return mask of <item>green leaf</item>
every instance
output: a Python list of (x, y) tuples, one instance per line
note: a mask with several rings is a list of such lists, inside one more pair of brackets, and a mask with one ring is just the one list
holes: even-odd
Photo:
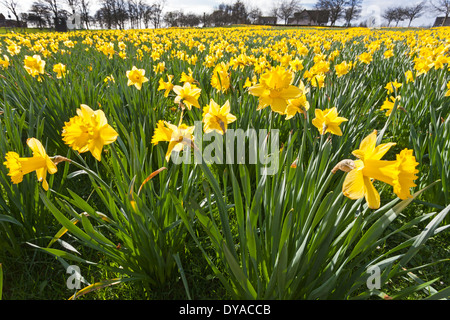
[(444, 289), (440, 290), (440, 291), (433, 294), (425, 298), (425, 300), (439, 300), (443, 299), (446, 300), (450, 299), (450, 286), (449, 286)]
[(18, 225), (22, 227), (23, 225), (18, 221), (14, 218), (10, 216), (2, 214), (0, 214), (0, 222), (5, 222), (12, 223)]
[(2, 300), (3, 286), (3, 270), (2, 263), (0, 263), (0, 300)]
[(96, 263), (89, 261), (77, 256), (62, 250), (51, 248), (44, 248), (28, 242), (25, 242), (29, 245), (40, 250), (50, 254), (58, 258), (61, 258), (65, 260), (68, 260), (80, 263), (95, 264), (97, 264)]
[(247, 276), (243, 272), (240, 266), (226, 244), (225, 245), (225, 241), (222, 246), (225, 257), (228, 264), (232, 272), (236, 278), (241, 287), (245, 290), (245, 296), (249, 299), (257, 299), (257, 294), (255, 290), (251, 284)]
[(450, 204), (436, 216), (424, 229), (419, 235), (410, 248), (400, 261), (400, 265), (405, 266), (421, 248), (425, 242), (429, 239), (430, 236), (434, 235), (434, 232), (450, 211)]
[(427, 189), (431, 187), (434, 183), (418, 191), (411, 196), (411, 198), (406, 199), (395, 205), (392, 209), (388, 209), (386, 213), (377, 220), (361, 238), (359, 242), (355, 246), (351, 254), (349, 259), (351, 259), (359, 253), (364, 250), (373, 245), (373, 244), (379, 237), (389, 225), (391, 222), (395, 220), (399, 213), (403, 211), (411, 202), (423, 192)]

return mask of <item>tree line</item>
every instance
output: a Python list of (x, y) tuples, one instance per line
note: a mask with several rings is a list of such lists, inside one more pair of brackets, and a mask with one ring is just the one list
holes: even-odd
[[(167, 0), (35, 0), (27, 12), (21, 12), (20, 0), (0, 0), (0, 4), (11, 13), (18, 22), (23, 21), (40, 28), (54, 28), (56, 18), (69, 19), (75, 12), (79, 18), (82, 28), (88, 29), (93, 28), (111, 29), (176, 27), (221, 26), (236, 24), (258, 24), (264, 16), (276, 17), (281, 23), (288, 24), (289, 19), (304, 9), (299, 0), (278, 0), (269, 8), (265, 8), (265, 15), (259, 7), (246, 5), (244, 0), (237, 0), (233, 3), (220, 3), (211, 13), (203, 13), (183, 12), (183, 10), (166, 11)], [(394, 23), (396, 27), (401, 22), (407, 20), (409, 27), (413, 20), (419, 18), (427, 11), (432, 11), (444, 15), (444, 24), (450, 13), (450, 0), (424, 0), (424, 1), (404, 6), (395, 6), (387, 8), (381, 15), (386, 21), (388, 26)], [(363, 0), (317, 0), (314, 9), (327, 11), (329, 24), (333, 27), (339, 21), (344, 21), (343, 26), (351, 26), (353, 22), (361, 17)], [(95, 3), (97, 8), (94, 13), (91, 11)]]

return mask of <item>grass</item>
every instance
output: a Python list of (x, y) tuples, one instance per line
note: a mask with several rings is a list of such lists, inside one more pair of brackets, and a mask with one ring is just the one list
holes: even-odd
[(26, 34), (30, 33), (32, 34), (37, 33), (52, 32), (52, 30), (51, 29), (43, 28), (44, 29), (36, 28), (10, 28), (0, 27), (0, 34), (6, 34), (11, 32), (20, 33), (26, 33)]

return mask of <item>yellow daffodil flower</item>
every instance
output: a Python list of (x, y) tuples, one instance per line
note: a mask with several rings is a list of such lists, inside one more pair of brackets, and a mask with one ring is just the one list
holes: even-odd
[(325, 74), (322, 73), (314, 75), (311, 79), (311, 86), (319, 88), (319, 89), (324, 87), (325, 85), (325, 78), (326, 78)]
[(353, 200), (359, 199), (365, 197), (368, 207), (372, 209), (378, 209), (380, 206), (380, 195), (373, 185), (373, 180), (378, 180), (393, 186), (395, 194), (402, 200), (406, 199), (410, 196), (410, 188), (415, 187), (414, 181), (417, 177), (418, 170), (415, 168), (418, 164), (416, 161), (412, 150), (405, 149), (396, 155), (396, 160), (392, 161), (380, 160), (395, 143), (387, 143), (376, 146), (377, 132), (375, 129), (371, 134), (364, 138), (360, 145), (359, 149), (354, 151), (353, 154), (359, 160), (343, 160), (348, 163), (346, 171), (347, 175), (344, 181), (342, 190), (344, 195)]
[(322, 110), (320, 109), (315, 109), (315, 115), (316, 117), (312, 120), (312, 124), (318, 129), (320, 134), (323, 135), (328, 132), (335, 135), (342, 136), (342, 132), (339, 126), (342, 122), (348, 121), (348, 119), (338, 116), (337, 107), (332, 107), (334, 108)]
[(21, 47), (13, 43), (8, 46), (7, 45), (7, 49), (8, 53), (12, 56), (18, 55), (20, 53), (21, 49)]
[(228, 70), (229, 66), (222, 62), (216, 66), (213, 70), (213, 73), (211, 79), (211, 86), (217, 90), (222, 92), (226, 92), (229, 89), (230, 85), (230, 75)]
[(27, 140), (27, 144), (33, 152), (33, 157), (21, 157), (15, 152), (8, 152), (6, 155), (6, 160), (4, 164), (9, 170), (8, 176), (10, 176), (13, 183), (17, 184), (23, 181), (23, 176), (31, 172), (36, 171), (38, 181), (42, 182), (42, 186), (44, 190), (48, 190), (48, 183), (46, 180), (47, 173), (53, 174), (57, 172), (56, 164), (50, 159), (40, 141), (35, 138), (30, 138)]
[(159, 62), (158, 64), (153, 67), (153, 71), (158, 74), (158, 73), (162, 73), (166, 69), (165, 64), (165, 62)]
[(373, 58), (371, 54), (367, 52), (366, 52), (362, 53), (362, 54), (358, 56), (359, 61), (361, 61), (361, 62), (366, 64), (370, 64)]
[(24, 66), (27, 72), (33, 77), (39, 76), (40, 74), (44, 74), (45, 62), (46, 61), (43, 61), (39, 55), (34, 55), (33, 57), (27, 56), (25, 56), (24, 62)]
[(306, 89), (304, 84), (301, 80), (299, 87), (302, 93), (298, 98), (288, 100), (288, 103), (286, 109), (286, 116), (285, 120), (288, 120), (295, 116), (298, 113), (302, 113), (306, 118), (306, 113), (309, 109), (310, 105), (307, 99), (306, 95), (309, 91), (309, 89)]
[(230, 113), (230, 105), (228, 99), (225, 103), (221, 108), (212, 98), (209, 105), (208, 105), (203, 108), (203, 114), (204, 132), (209, 133), (215, 130), (216, 131), (223, 135), (227, 129), (227, 125), (235, 121), (236, 121), (236, 117)]
[(402, 86), (402, 83), (396, 82), (398, 81), (395, 81), (387, 83), (385, 87), (384, 87), (388, 92), (390, 94), (394, 92), (396, 90)]
[(409, 70), (405, 72), (406, 83), (413, 82), (414, 82), (414, 78), (413, 74), (411, 70)]
[(190, 82), (185, 82), (183, 86), (183, 87), (176, 85), (173, 87), (173, 90), (177, 95), (174, 100), (175, 104), (179, 104), (181, 101), (190, 111), (193, 105), (194, 106), (198, 108), (201, 108), (199, 103), (198, 100), (200, 96), (201, 92), (201, 89), (193, 85), (192, 84), (192, 87)]
[(60, 79), (65, 76), (67, 72), (66, 67), (64, 64), (60, 63), (53, 65), (53, 71), (57, 74), (57, 78)]
[(339, 78), (344, 75), (348, 73), (351, 69), (352, 67), (352, 62), (348, 63), (345, 61), (341, 62), (343, 63), (337, 64), (335, 65), (335, 69), (337, 77)]
[(82, 104), (78, 110), (77, 108), (77, 116), (72, 117), (67, 123), (66, 121), (62, 133), (63, 141), (74, 150), (83, 153), (89, 151), (99, 161), (101, 161), (101, 154), (104, 146), (112, 143), (117, 139), (118, 134), (107, 122), (106, 116), (102, 110), (93, 111), (89, 106)]
[(388, 59), (394, 56), (394, 54), (392, 50), (386, 50), (383, 55), (385, 59)]
[(145, 70), (143, 69), (139, 69), (134, 66), (133, 65), (132, 70), (127, 71), (126, 74), (128, 81), (127, 85), (129, 86), (133, 85), (139, 90), (141, 90), (142, 86), (142, 84), (149, 81), (145, 76)]
[(165, 141), (169, 142), (168, 148), (165, 157), (167, 163), (170, 159), (171, 153), (174, 151), (178, 152), (182, 151), (185, 144), (191, 145), (194, 139), (193, 133), (196, 126), (189, 126), (180, 123), (178, 127), (165, 121), (160, 120), (158, 123), (151, 141), (152, 145), (156, 145), (160, 142)]
[(163, 78), (160, 78), (159, 83), (158, 91), (163, 90), (165, 90), (164, 95), (164, 97), (168, 97), (169, 94), (172, 90), (174, 86), (172, 82), (173, 76), (174, 75), (167, 75), (168, 82), (164, 82)]
[(392, 112), (396, 100), (398, 100), (398, 102), (401, 98), (400, 96), (396, 96), (396, 97), (391, 96), (390, 98), (386, 98), (386, 99), (380, 109), (383, 110), (387, 110), (385, 115), (388, 117), (389, 117)]
[(0, 58), (0, 67), (1, 65), (2, 69), (6, 69), (8, 68), (10, 64), (10, 61), (8, 57), (9, 56), (3, 55), (3, 59)]
[(190, 67), (189, 69), (188, 67), (188, 74), (187, 74), (184, 72), (183, 71), (180, 80), (180, 82), (184, 83), (188, 82), (192, 84), (196, 81), (193, 77), (193, 72)]
[(106, 76), (104, 80), (105, 83), (111, 83), (109, 82), (114, 83), (115, 83), (115, 80), (113, 75), (108, 75), (110, 76)]
[(292, 85), (293, 77), (293, 73), (280, 66), (277, 66), (262, 74), (260, 78), (260, 83), (253, 86), (248, 89), (250, 94), (259, 97), (259, 104), (257, 110), (261, 110), (269, 105), (273, 111), (281, 114), (285, 114), (288, 100), (298, 98), (302, 93), (301, 89), (296, 86)]

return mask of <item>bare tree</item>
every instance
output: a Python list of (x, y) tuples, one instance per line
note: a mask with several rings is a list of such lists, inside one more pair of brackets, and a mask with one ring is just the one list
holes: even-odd
[(262, 15), (262, 12), (260, 8), (256, 7), (253, 7), (249, 9), (248, 15), (251, 22), (252, 23), (253, 23), (257, 22)]
[(65, 0), (66, 3), (70, 8), (72, 12), (70, 13), (74, 14), (77, 9), (79, 8), (80, 4), (80, 0)]
[(343, 17), (345, 11), (346, 3), (347, 5), (347, 0), (318, 0), (318, 1), (315, 6), (317, 9), (330, 11), (329, 12), (329, 17), (331, 26), (335, 25), (336, 21)]
[(269, 10), (269, 15), (274, 17), (278, 17), (278, 10), (279, 10), (277, 6), (276, 5), (272, 5), (272, 6)]
[(51, 24), (51, 12), (46, 4), (44, 3), (40, 0), (33, 2), (29, 11), (29, 13), (27, 17), (27, 21), (34, 23), (41, 29), (47, 24), (50, 26)]
[(172, 11), (166, 12), (163, 18), (163, 20), (168, 27), (177, 27), (179, 22), (179, 18), (182, 13), (179, 9), (178, 11)]
[(43, 0), (43, 1), (49, 10), (53, 13), (55, 19), (59, 17), (59, 1), (55, 0)]
[(396, 12), (396, 8), (388, 8), (383, 12), (382, 17), (388, 21), (388, 27), (390, 26), (391, 22), (395, 20)]
[(102, 25), (106, 25), (108, 29), (114, 28), (125, 29), (125, 23), (128, 18), (128, 12), (127, 14), (126, 4), (124, 0), (101, 0), (101, 8), (96, 12), (95, 17), (98, 22)]
[(405, 12), (404, 13), (406, 18), (410, 20), (409, 21), (408, 28), (411, 24), (411, 23), (414, 19), (418, 18), (423, 15), (424, 11), (426, 8), (426, 2), (424, 1), (421, 2), (414, 5), (408, 6), (404, 8)]
[(154, 28), (160, 28), (162, 20), (164, 7), (166, 3), (166, 0), (158, 0), (151, 6), (150, 19)]
[(137, 27), (139, 23), (138, 4), (136, 0), (127, 0), (127, 8), (128, 18), (130, 23), (130, 27), (132, 28), (136, 28)]
[(12, 13), (15, 17), (17, 22), (19, 23), (20, 21), (19, 14), (18, 10), (20, 9), (19, 1), (17, 0), (2, 0), (0, 3), (3, 6)]
[(80, 10), (81, 20), (85, 25), (86, 29), (89, 29), (90, 11), (90, 4), (89, 0), (80, 0)]
[(400, 21), (404, 21), (406, 18), (406, 10), (402, 7), (398, 7), (394, 8), (394, 19), (393, 19), (396, 23), (396, 27), (397, 27)]
[(444, 14), (444, 18), (442, 24), (442, 26), (444, 26), (450, 14), (450, 0), (438, 0), (435, 2), (432, 0), (430, 0), (430, 2), (431, 6), (434, 11), (439, 13)]
[(281, 0), (278, 4), (276, 12), (278, 17), (283, 20), (284, 20), (285, 24), (287, 24), (289, 18), (296, 12), (300, 11), (302, 7), (301, 8), (300, 1), (298, 0)]
[(238, 0), (232, 5), (231, 12), (231, 23), (238, 24), (243, 24), (248, 23), (248, 10), (244, 3), (240, 0)]
[(145, 28), (149, 28), (152, 15), (152, 6), (146, 3), (142, 3), (140, 8), (142, 16), (142, 21), (145, 27)]
[(351, 25), (351, 21), (359, 18), (362, 10), (361, 8), (362, 6), (362, 0), (348, 0), (347, 5), (347, 7), (344, 12), (344, 18), (346, 22), (347, 27)]

